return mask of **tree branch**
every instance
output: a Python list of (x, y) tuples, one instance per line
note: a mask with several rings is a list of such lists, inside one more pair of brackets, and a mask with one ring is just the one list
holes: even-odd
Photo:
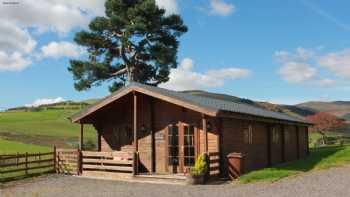
[(116, 72), (111, 74), (111, 76), (118, 76), (127, 72), (127, 68), (124, 68)]

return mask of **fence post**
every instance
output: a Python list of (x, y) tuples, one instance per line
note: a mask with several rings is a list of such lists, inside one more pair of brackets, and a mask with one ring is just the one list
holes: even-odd
[(28, 152), (26, 152), (25, 155), (25, 175), (28, 175)]
[(57, 169), (56, 156), (56, 146), (54, 146), (53, 149), (53, 160), (54, 172), (57, 173)]
[(16, 165), (18, 169), (19, 157), (19, 153), (17, 151), (16, 158)]
[(80, 149), (77, 149), (77, 175), (81, 175), (82, 173), (82, 153)]
[(39, 164), (40, 167), (41, 163), (41, 153), (39, 151), (38, 155), (39, 161), (38, 165)]

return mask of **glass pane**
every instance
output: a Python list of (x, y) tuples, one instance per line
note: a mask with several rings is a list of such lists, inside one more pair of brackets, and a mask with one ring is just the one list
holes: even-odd
[(184, 135), (189, 135), (189, 127), (188, 126), (184, 126)]
[(173, 125), (169, 127), (169, 135), (172, 135), (177, 136), (178, 134), (178, 127), (175, 125)]
[(194, 157), (190, 157), (192, 158), (189, 158), (189, 166), (193, 166), (195, 164), (195, 160)]
[(184, 136), (184, 144), (185, 146), (192, 145), (191, 138), (191, 136)]
[(189, 133), (189, 135), (194, 135), (194, 126), (190, 126)]

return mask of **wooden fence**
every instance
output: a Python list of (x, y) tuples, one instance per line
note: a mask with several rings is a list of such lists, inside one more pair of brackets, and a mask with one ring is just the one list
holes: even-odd
[(209, 153), (209, 172), (210, 176), (219, 176), (220, 174), (220, 153), (218, 152), (213, 152)]
[(81, 173), (81, 151), (77, 149), (56, 149), (55, 166), (56, 173), (60, 173), (76, 175), (80, 175)]
[(37, 153), (20, 153), (9, 155), (0, 155), (0, 178), (5, 180), (10, 179), (14, 179), (20, 177), (27, 176), (39, 173), (50, 172), (54, 170), (55, 161), (54, 158), (55, 152)]
[(10, 155), (0, 155), (0, 178), (10, 179), (25, 176), (31, 175), (34, 173), (53, 172), (76, 175), (81, 175), (83, 171), (104, 171), (116, 173), (130, 174), (134, 172), (134, 162), (133, 155), (125, 152), (103, 152), (81, 151), (78, 149), (56, 149), (54, 146), (53, 152), (41, 153), (29, 153)]
[(82, 170), (85, 171), (112, 171), (122, 173), (132, 173), (133, 171), (133, 159), (132, 155), (124, 152), (100, 152), (82, 151)]

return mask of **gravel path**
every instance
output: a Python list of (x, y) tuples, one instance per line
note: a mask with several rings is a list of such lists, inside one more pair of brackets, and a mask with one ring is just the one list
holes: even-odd
[(264, 197), (305, 196), (315, 197), (324, 196), (350, 196), (350, 166), (337, 168), (309, 173), (299, 176), (284, 179), (280, 181), (273, 183), (245, 184), (246, 185), (234, 184), (196, 186), (169, 185), (125, 182), (101, 180), (64, 176), (54, 176), (43, 177), (7, 184), (0, 187), (0, 197), (7, 197), (18, 196), (23, 197), (39, 197), (43, 196), (58, 197), (92, 197), (99, 196), (128, 197), (170, 197), (174, 196), (179, 197), (183, 196), (196, 197), (214, 196), (227, 197), (243, 196), (247, 197), (254, 196)]

